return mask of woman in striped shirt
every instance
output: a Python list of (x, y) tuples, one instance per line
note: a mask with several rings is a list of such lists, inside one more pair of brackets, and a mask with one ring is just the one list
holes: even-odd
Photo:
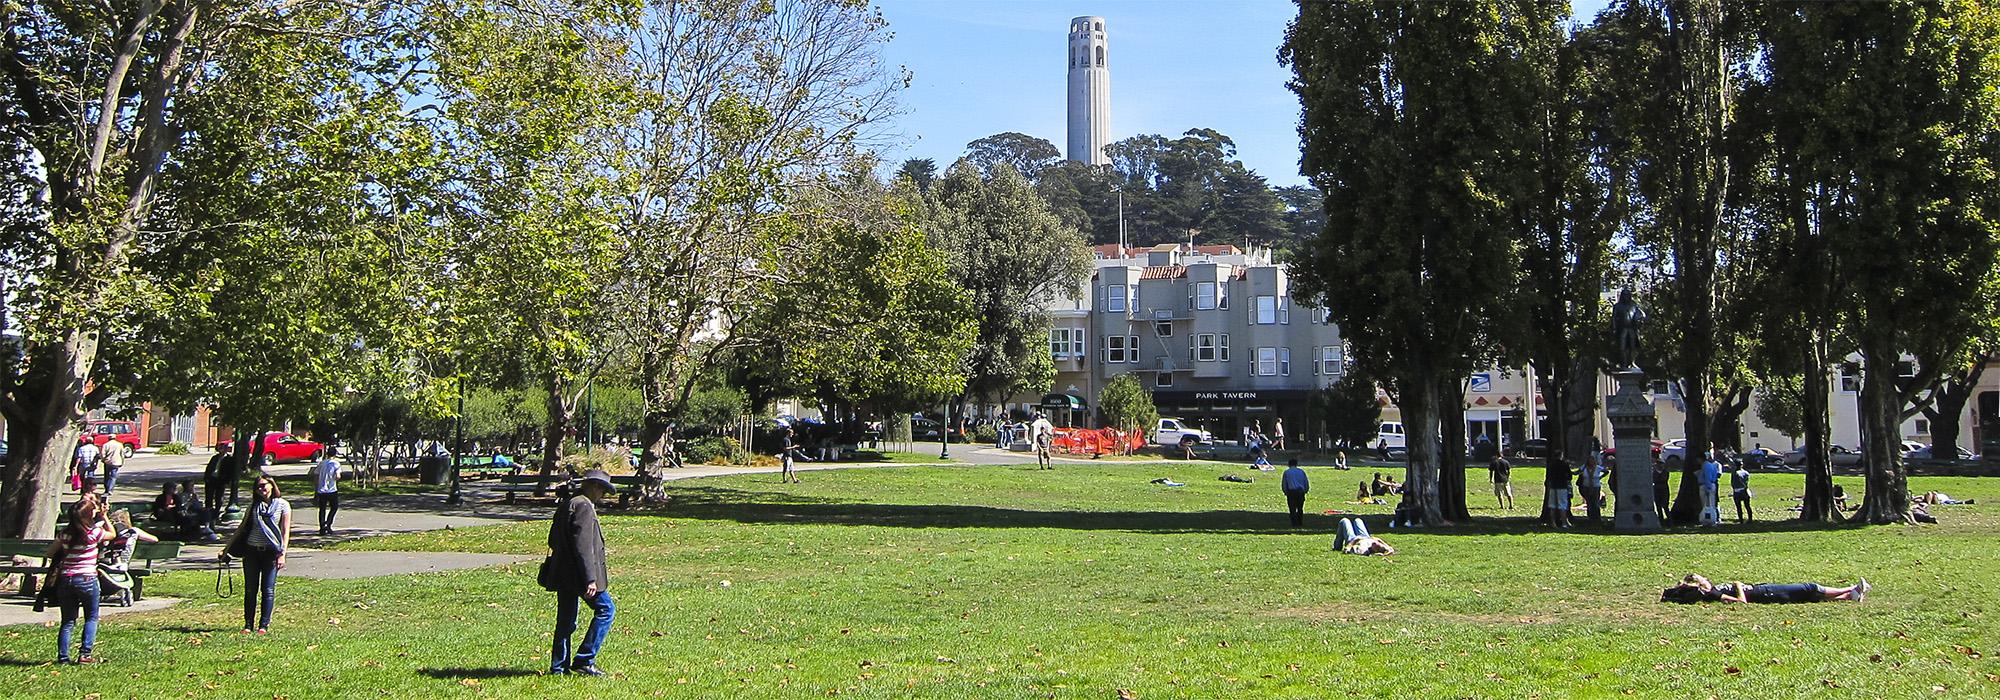
[(70, 663), (69, 646), (80, 611), (84, 617), (81, 647), (75, 663), (90, 664), (99, 662), (93, 652), (99, 616), (100, 599), (97, 567), (99, 547), (106, 539), (115, 535), (108, 522), (105, 507), (94, 494), (85, 493), (76, 504), (70, 523), (52, 544), (49, 554), (51, 558), (59, 557), (59, 579), (55, 582), (56, 594), (61, 610), (61, 623), (58, 635), (58, 663)]

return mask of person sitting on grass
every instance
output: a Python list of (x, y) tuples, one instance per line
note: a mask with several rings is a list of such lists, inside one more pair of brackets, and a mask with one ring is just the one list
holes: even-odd
[(1360, 503), (1366, 503), (1371, 502), (1372, 496), (1369, 483), (1361, 480), (1355, 502)]
[(1380, 472), (1376, 472), (1371, 487), (1373, 495), (1393, 495), (1402, 493), (1403, 485), (1385, 477)]
[(1768, 583), (1748, 584), (1737, 582), (1715, 585), (1699, 574), (1688, 574), (1681, 582), (1662, 591), (1661, 601), (1688, 604), (1705, 602), (1775, 604), (1810, 603), (1832, 601), (1848, 601), (1861, 602), (1872, 588), (1864, 577), (1854, 585), (1846, 587), (1831, 587), (1813, 583), (1775, 584)]
[(1334, 549), (1350, 554), (1366, 556), (1371, 555), (1392, 555), (1397, 551), (1381, 539), (1371, 536), (1360, 518), (1342, 518), (1339, 524), (1339, 529), (1334, 545)]

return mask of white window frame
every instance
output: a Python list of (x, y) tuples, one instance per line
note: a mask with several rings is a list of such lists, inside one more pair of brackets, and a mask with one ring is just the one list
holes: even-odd
[(1211, 362), (1216, 361), (1218, 354), (1215, 334), (1196, 334), (1194, 361), (1202, 362)]
[(1049, 332), (1049, 345), (1052, 359), (1060, 360), (1067, 359), (1070, 346), (1070, 335), (1072, 328), (1051, 328)]
[(1279, 309), (1278, 297), (1274, 295), (1257, 295), (1254, 300), (1252, 314), (1252, 323), (1256, 325), (1274, 325), (1278, 323)]
[(1291, 348), (1282, 346), (1278, 348), (1278, 357), (1280, 373), (1281, 376), (1291, 376)]
[(1288, 325), (1290, 321), (1291, 302), (1289, 296), (1280, 296), (1278, 303), (1278, 320), (1280, 324)]
[(1217, 297), (1217, 308), (1226, 310), (1230, 308), (1229, 301), (1229, 284), (1227, 278), (1216, 281)]
[(1278, 367), (1278, 348), (1271, 346), (1262, 346), (1255, 349), (1255, 358), (1252, 368), (1252, 374), (1256, 376), (1276, 376)]
[(1329, 345), (1320, 347), (1320, 355), (1317, 367), (1317, 373), (1322, 375), (1337, 376), (1341, 374), (1342, 366), (1341, 347), (1337, 345)]
[(1071, 358), (1079, 360), (1087, 360), (1086, 345), (1086, 334), (1083, 328), (1072, 329), (1071, 342)]
[(1130, 363), (1136, 363), (1140, 362), (1139, 351), (1139, 336), (1135, 335), (1126, 336)]
[(1192, 307), (1196, 310), (1213, 310), (1218, 308), (1216, 292), (1218, 285), (1214, 282), (1195, 282), (1193, 294), (1194, 302)]
[(1125, 336), (1119, 335), (1112, 335), (1105, 338), (1103, 346), (1104, 355), (1106, 363), (1126, 363), (1126, 349), (1124, 343)]
[(1219, 334), (1218, 355), (1218, 362), (1229, 362), (1230, 358), (1229, 351), (1229, 336), (1227, 333)]
[(1161, 371), (1156, 374), (1156, 386), (1162, 388), (1173, 387), (1173, 382), (1172, 373), (1167, 371)]
[(1841, 363), (1837, 370), (1837, 383), (1840, 393), (1847, 394), (1854, 394), (1859, 392), (1861, 384), (1861, 376), (1859, 367), (1851, 363)]
[(1128, 307), (1126, 285), (1121, 284), (1105, 285), (1105, 294), (1106, 300), (1105, 309), (1107, 313), (1124, 313)]

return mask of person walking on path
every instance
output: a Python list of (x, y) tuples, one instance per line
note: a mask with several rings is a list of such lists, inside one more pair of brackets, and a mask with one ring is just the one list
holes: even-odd
[(1309, 490), (1309, 480), (1305, 471), (1299, 467), (1298, 460), (1295, 458), (1288, 460), (1288, 468), (1282, 473), (1281, 488), (1287, 500), (1292, 527), (1303, 527), (1304, 503)]
[(222, 441), (204, 468), (203, 479), (204, 490), (203, 495), (204, 509), (211, 519), (211, 527), (223, 508), (223, 492), (229, 480), (229, 476), (233, 468), (232, 443)]
[(1285, 449), (1285, 433), (1282, 418), (1274, 419), (1274, 424), (1271, 442), (1273, 449), (1281, 451)]
[(1601, 455), (1595, 451), (1585, 455), (1584, 464), (1579, 474), (1577, 488), (1586, 508), (1587, 516), (1591, 523), (1595, 524), (1599, 522), (1601, 517), (1603, 480), (1605, 472), (1600, 463)]
[(60, 577), (53, 582), (56, 598), (61, 610), (61, 621), (58, 633), (57, 663), (70, 663), (69, 647), (79, 616), (83, 618), (82, 636), (76, 663), (91, 664), (100, 662), (93, 654), (100, 614), (100, 591), (97, 568), (100, 545), (117, 534), (112, 529), (102, 502), (93, 494), (85, 493), (76, 504), (69, 523), (51, 544), (47, 555), (53, 562)]
[(1489, 463), (1488, 467), (1494, 495), (1496, 499), (1496, 505), (1502, 506), (1507, 510), (1512, 510), (1514, 506), (1511, 485), (1511, 464), (1502, 456), (1495, 454)]
[[(581, 480), (578, 494), (563, 501), (552, 520), (548, 540), (551, 551), (551, 583), (559, 598), (552, 650), (551, 675), (573, 674), (591, 676), (604, 676), (595, 662), (614, 619), (615, 608), (608, 590), (608, 571), (604, 541), (596, 509), (606, 495), (614, 491), (609, 475), (601, 470), (590, 470)], [(592, 616), (589, 626), (572, 657), (569, 640), (577, 628), (579, 601), (591, 608)]]
[(225, 562), (235, 553), (243, 559), (245, 579), (244, 598), (244, 633), (268, 634), (273, 608), (277, 572), (285, 566), (285, 552), (289, 544), (292, 510), (288, 502), (282, 497), (277, 482), (269, 476), (259, 476), (253, 488), (253, 499), (234, 536), (220, 559)]
[(794, 469), (796, 458), (802, 448), (793, 440), (793, 428), (787, 424), (780, 432), (781, 448), (780, 456), (781, 464), (781, 483), (798, 483), (799, 480)]
[(1553, 527), (1564, 528), (1571, 527), (1571, 488), (1572, 470), (1566, 459), (1559, 455), (1553, 455), (1548, 458), (1545, 481), (1546, 492), (1545, 521)]
[(1732, 497), (1739, 523), (1746, 523), (1754, 520), (1754, 515), (1751, 503), (1752, 494), (1749, 485), (1750, 475), (1746, 468), (1739, 464), (1735, 471), (1731, 473), (1732, 491)]
[(314, 503), (318, 510), (318, 535), (331, 535), (333, 528), (333, 522), (339, 508), (339, 464), (329, 452), (315, 467), (312, 473), (315, 485)]
[(1030, 432), (1036, 455), (1038, 467), (1042, 469), (1053, 469), (1053, 462), (1052, 458), (1054, 434), (1054, 426), (1044, 415), (1037, 413), (1035, 419), (1031, 425)]
[(119, 473), (125, 463), (125, 448), (123, 444), (115, 441), (109, 441), (101, 449), (100, 461), (102, 466), (104, 494), (108, 500), (114, 491)]
[(77, 484), (84, 480), (92, 477), (102, 452), (87, 434), (79, 438), (79, 442), (73, 457), (72, 468), (72, 483)]
[(1701, 524), (1711, 526), (1719, 524), (1718, 488), (1719, 484), (1721, 451), (1718, 449), (1713, 451), (1703, 463), (1700, 478), (1702, 508), (1699, 520)]

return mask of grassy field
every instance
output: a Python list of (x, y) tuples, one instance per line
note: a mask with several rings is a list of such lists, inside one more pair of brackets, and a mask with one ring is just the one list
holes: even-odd
[[(148, 592), (193, 599), (165, 612), (107, 618), (99, 647), (107, 666), (51, 668), (53, 630), (0, 629), (0, 691), (15, 697), (532, 697), (1356, 697), (2000, 697), (1993, 605), (2000, 599), (2000, 480), (1913, 479), (1913, 490), (1938, 489), (1982, 504), (1939, 508), (1935, 527), (1805, 528), (1783, 521), (1638, 537), (1589, 530), (1541, 531), (1530, 522), (1539, 497), (1521, 489), (1523, 509), (1503, 514), (1475, 496), (1476, 523), (1428, 533), (1386, 529), (1386, 507), (1342, 504), (1369, 471), (1317, 470), (1307, 529), (1287, 528), (1274, 473), (1255, 473), (1256, 484), (1218, 482), (1230, 465), (1064, 465), (1052, 472), (1023, 467), (919, 467), (807, 473), (796, 486), (762, 475), (675, 482), (665, 509), (606, 517), (619, 619), (602, 662), (614, 679), (542, 677), (553, 598), (533, 585), (533, 566), (340, 582), (284, 579), (272, 637), (239, 638), (240, 604), (213, 595), (214, 575), (189, 571), (156, 577)], [(1726, 580), (1845, 584), (1865, 574), (1877, 588), (1867, 602), (1787, 606), (1682, 606), (1657, 603), (1658, 590), (1691, 570)], [(346, 548), (540, 553), (546, 526), (529, 523), (363, 540)], [(1366, 559), (1328, 552), (1333, 519), (1323, 509), (1360, 510), (1400, 554)], [(1757, 475), (1760, 512), (1776, 520), (1801, 488), (1797, 475)], [(1537, 483), (1537, 470), (1517, 469), (1519, 485)], [(1188, 483), (1177, 489), (1147, 483), (1161, 476)]]

